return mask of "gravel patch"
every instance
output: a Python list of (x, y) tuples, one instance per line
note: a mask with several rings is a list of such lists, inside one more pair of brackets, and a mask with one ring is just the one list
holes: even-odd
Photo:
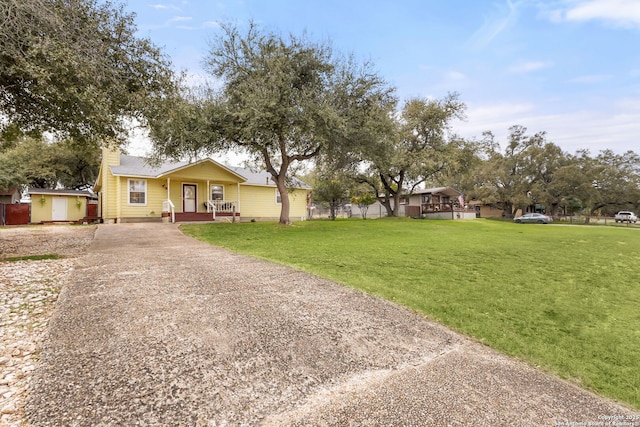
[[(73, 257), (83, 252), (89, 245), (93, 239), (95, 227), (81, 227), (56, 226), (52, 227), (24, 227), (0, 229), (0, 426), (29, 426), (25, 416), (24, 407), (32, 374), (36, 367), (43, 338), (61, 288), (66, 283), (74, 265)], [(22, 256), (40, 255), (55, 254), (66, 256), (61, 259), (7, 262), (1, 259)]]

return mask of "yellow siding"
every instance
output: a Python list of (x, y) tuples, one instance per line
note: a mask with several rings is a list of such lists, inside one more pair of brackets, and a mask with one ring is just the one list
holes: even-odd
[[(241, 215), (244, 220), (257, 219), (279, 219), (281, 211), (281, 205), (276, 202), (276, 187), (261, 186), (241, 185), (240, 211)], [(298, 220), (306, 218), (307, 214), (307, 190), (298, 189), (288, 193), (290, 202), (290, 220)]]
[(77, 197), (68, 196), (67, 199), (67, 219), (70, 221), (77, 221), (85, 217), (87, 212), (86, 203), (87, 199), (84, 197)]
[(106, 185), (103, 186), (103, 208), (105, 208), (103, 215), (104, 218), (117, 218), (117, 189), (116, 187), (117, 183), (117, 179), (112, 175), (110, 170), (107, 170), (105, 181)]
[(120, 154), (119, 150), (110, 150), (107, 148), (102, 148), (102, 154), (103, 158), (101, 163), (100, 178), (101, 182), (97, 183), (100, 187), (100, 201), (99, 205), (101, 210), (100, 215), (105, 219), (114, 219), (118, 217), (117, 202), (117, 179), (111, 173), (110, 166), (119, 165), (120, 163)]
[[(167, 196), (170, 196), (170, 200), (171, 200), (175, 207), (175, 212), (182, 212), (182, 194), (181, 183), (173, 180), (171, 180), (170, 185), (169, 194), (165, 188), (162, 197), (163, 200), (167, 200)], [(165, 185), (166, 185), (166, 180), (163, 180)]]
[(116, 148), (112, 149), (106, 148), (108, 147), (103, 147), (102, 150), (103, 161), (103, 165), (120, 165), (120, 150)]
[(32, 195), (31, 200), (31, 223), (39, 223), (45, 221), (51, 221), (52, 213), (52, 197), (44, 195)]
[(290, 216), (291, 220), (302, 220), (307, 218), (307, 198), (308, 190), (299, 189), (289, 193), (290, 202), (291, 202)]
[(214, 178), (220, 182), (238, 182), (239, 178), (235, 175), (225, 169), (218, 166), (210, 162), (206, 161), (205, 162), (193, 165), (168, 175), (172, 180), (177, 179), (184, 181), (206, 181), (207, 179), (211, 180)]
[(129, 178), (125, 177), (117, 177), (121, 190), (119, 198), (120, 211), (116, 217), (119, 218), (160, 218), (162, 210), (162, 201), (166, 199), (166, 190), (161, 186), (167, 181), (155, 179), (150, 179), (134, 178), (146, 181), (147, 189), (146, 204), (141, 206), (129, 204)]

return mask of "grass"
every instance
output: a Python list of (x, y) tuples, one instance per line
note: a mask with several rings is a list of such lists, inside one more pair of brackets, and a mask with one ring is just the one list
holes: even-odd
[(640, 231), (620, 227), (523, 225), (493, 221), (438, 221), (399, 219), (347, 220), (301, 222), (289, 227), (268, 223), (183, 225), (182, 229), (187, 234), (216, 245), (296, 267), (397, 302), (466, 334), (492, 347), (579, 384), (600, 394), (640, 407)]
[(39, 255), (21, 256), (4, 258), (0, 258), (0, 261), (5, 261), (10, 262), (30, 260), (47, 260), (52, 259), (54, 260), (63, 258), (65, 257), (60, 255), (54, 254), (42, 254), (44, 255)]

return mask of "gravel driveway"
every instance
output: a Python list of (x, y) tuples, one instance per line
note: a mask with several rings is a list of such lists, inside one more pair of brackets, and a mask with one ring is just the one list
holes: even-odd
[(255, 425), (278, 426), (389, 426), (552, 426), (594, 423), (634, 416), (640, 426), (640, 414), (506, 357), (403, 308), (305, 273), (210, 246), (182, 235), (176, 226), (167, 224), (99, 225), (89, 251), (76, 259), (75, 268), (59, 298), (30, 388), (25, 414), (34, 426), (218, 426)]

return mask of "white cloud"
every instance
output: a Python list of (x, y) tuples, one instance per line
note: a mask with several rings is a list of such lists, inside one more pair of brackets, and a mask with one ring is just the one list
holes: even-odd
[(175, 16), (168, 21), (171, 22), (183, 22), (192, 21), (193, 18), (192, 17), (180, 16)]
[(636, 0), (581, 0), (568, 3), (565, 9), (555, 11), (549, 16), (566, 21), (578, 21), (578, 22), (595, 20), (604, 22), (613, 26), (625, 28), (640, 28), (640, 1)]
[(551, 62), (535, 61), (521, 61), (509, 67), (508, 71), (511, 73), (527, 73), (551, 67), (553, 65)]
[(488, 45), (504, 31), (517, 21), (519, 8), (524, 2), (518, 1), (507, 0), (503, 5), (494, 5), (495, 7), (491, 14), (484, 16), (484, 23), (472, 36), (469, 42), (471, 46), (481, 49)]
[(469, 106), (466, 112), (467, 120), (454, 122), (453, 129), (455, 132), (466, 138), (480, 138), (483, 132), (490, 131), (497, 135), (505, 133), (505, 135), (508, 128), (516, 124), (526, 126), (521, 119), (530, 115), (533, 108), (533, 104), (521, 103), (505, 103)]
[(604, 105), (601, 110), (578, 110), (561, 113), (545, 114), (533, 104), (506, 103), (470, 106), (467, 111), (467, 120), (463, 122), (458, 121), (453, 124), (453, 130), (462, 137), (480, 139), (483, 131), (493, 131), (496, 141), (504, 147), (507, 140), (508, 128), (514, 125), (521, 125), (527, 128), (530, 134), (546, 131), (548, 141), (553, 142), (567, 152), (574, 153), (579, 149), (588, 149), (594, 154), (607, 148), (619, 153), (631, 150), (637, 151), (638, 139), (640, 132), (640, 107), (635, 99), (619, 99), (608, 105)]
[(448, 73), (447, 71), (446, 77), (449, 81), (450, 80), (458, 81), (466, 79), (466, 75), (463, 73), (456, 71), (449, 71)]

